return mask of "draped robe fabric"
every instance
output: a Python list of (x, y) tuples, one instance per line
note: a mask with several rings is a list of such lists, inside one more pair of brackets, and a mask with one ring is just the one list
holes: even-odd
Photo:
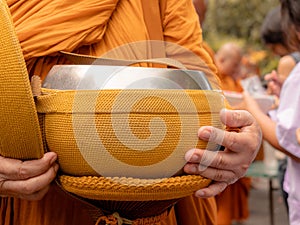
[(229, 75), (219, 73), (219, 77), (221, 82), (221, 89), (224, 90), (238, 92), (243, 92), (243, 89), (240, 83), (240, 80), (235, 80)]
[[(30, 75), (36, 74), (45, 77), (49, 69), (55, 64), (64, 63), (63, 59), (57, 56), (59, 51), (75, 52), (86, 54), (101, 56), (105, 55), (112, 50), (126, 44), (148, 40), (150, 36), (147, 31), (145, 23), (143, 19), (141, 1), (107, 0), (100, 1), (94, 0), (63, 1), (57, 0), (52, 1), (22, 0), (7, 0), (13, 17)], [(192, 59), (176, 49), (170, 47), (165, 49), (167, 57), (177, 59), (189, 69), (207, 69), (207, 77), (216, 73), (216, 68), (207, 52), (202, 47), (202, 32), (194, 14), (194, 9), (190, 2), (185, 0), (176, 1), (174, 0), (160, 0), (163, 31), (163, 40), (167, 43), (173, 43), (186, 49), (198, 56), (198, 59)], [(149, 53), (143, 49), (138, 49), (126, 48), (123, 50), (117, 51), (117, 55), (108, 55), (112, 57), (136, 59), (145, 57), (149, 57)]]
[[(135, 49), (118, 47), (130, 43), (136, 43), (151, 39), (143, 18), (142, 4), (140, 0), (62, 0), (7, 0), (12, 16), (30, 76), (37, 75), (44, 79), (52, 65), (68, 63), (66, 59), (59, 55), (59, 51), (75, 52), (83, 54), (114, 57), (129, 59), (139, 59), (145, 57), (152, 58), (148, 51), (143, 48)], [(219, 84), (216, 75), (216, 69), (210, 56), (202, 47), (202, 32), (198, 22), (198, 18), (191, 1), (187, 0), (160, 0), (161, 21), (163, 28), (163, 40), (168, 43), (172, 43), (187, 49), (197, 56), (198, 60), (194, 61), (181, 52), (167, 45), (165, 50), (166, 56), (178, 60), (190, 69), (204, 70), (216, 88)], [(89, 214), (89, 207), (80, 201), (76, 201), (61, 190), (53, 183), (50, 190), (42, 200), (32, 202), (16, 198), (1, 198), (0, 205), (0, 225), (7, 225), (18, 224), (22, 225), (83, 224), (89, 225), (94, 223)], [(194, 225), (196, 220), (200, 224), (214, 224), (216, 219), (214, 198), (206, 199), (198, 199), (191, 196), (182, 200), (171, 210), (167, 219), (158, 224), (165, 225)], [(112, 50), (118, 48), (117, 52)]]

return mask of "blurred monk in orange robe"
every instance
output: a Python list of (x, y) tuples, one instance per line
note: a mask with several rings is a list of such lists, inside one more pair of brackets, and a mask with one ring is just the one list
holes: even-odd
[[(218, 214), (217, 212), (217, 225), (231, 225), (234, 220), (240, 222), (245, 220), (249, 217), (248, 198), (251, 185), (251, 178), (245, 177), (240, 179), (235, 183), (228, 186), (225, 190), (215, 197), (216, 198)], [(226, 43), (219, 49), (215, 55), (215, 61), (216, 65), (219, 70), (219, 75), (221, 83), (221, 88), (224, 90), (238, 92), (243, 92), (243, 89), (240, 83), (241, 69), (242, 52), (239, 46), (234, 43)]]
[[(250, 192), (251, 179), (246, 177), (240, 179), (234, 184), (228, 186), (223, 192), (216, 196), (217, 208), (217, 225), (231, 225), (233, 221), (243, 221), (249, 217), (248, 200), (249, 190)], [(220, 79), (221, 83), (221, 88), (224, 90), (239, 92), (241, 92), (244, 90), (240, 84), (240, 68), (242, 57), (241, 49), (237, 45), (230, 43), (226, 44), (219, 50), (217, 55), (204, 40), (202, 43), (203, 49), (204, 47), (213, 59), (219, 71), (218, 75)], [(193, 3), (199, 18), (200, 24), (203, 25), (205, 18), (206, 13), (208, 6), (208, 0), (193, 0)]]

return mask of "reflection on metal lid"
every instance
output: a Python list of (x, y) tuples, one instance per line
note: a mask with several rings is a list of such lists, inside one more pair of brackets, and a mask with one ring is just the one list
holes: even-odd
[(90, 90), (113, 89), (187, 89), (210, 90), (212, 89), (204, 73), (200, 71), (157, 68), (139, 67), (115, 66), (89, 65), (55, 65), (49, 72), (43, 83), (44, 88), (67, 90)]

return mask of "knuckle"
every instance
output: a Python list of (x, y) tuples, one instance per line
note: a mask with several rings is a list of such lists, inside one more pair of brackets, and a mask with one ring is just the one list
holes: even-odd
[(227, 147), (230, 149), (234, 149), (233, 148), (235, 144), (236, 143), (238, 142), (236, 133), (234, 132), (229, 132), (228, 135), (227, 143)]
[(218, 160), (217, 163), (217, 167), (220, 168), (227, 168), (228, 165), (224, 159), (222, 154), (219, 154)]
[(29, 178), (28, 171), (24, 166), (22, 163), (18, 170), (17, 175), (17, 177), (21, 179), (25, 179)]
[(241, 111), (239, 110), (234, 110), (232, 114), (232, 119), (231, 117), (232, 121), (237, 121), (241, 120), (242, 114), (241, 116)]
[(34, 193), (35, 192), (36, 192), (35, 188), (31, 185), (26, 185), (25, 181), (24, 183), (21, 184), (20, 188), (20, 192), (26, 195), (29, 195)]
[(210, 140), (216, 140), (217, 136), (218, 136), (217, 129), (214, 127), (212, 127), (210, 136)]
[(7, 191), (6, 187), (5, 186), (5, 182), (7, 181), (4, 180), (0, 182), (0, 192), (1, 196), (3, 192), (4, 195)]
[(214, 175), (214, 180), (218, 181), (222, 181), (223, 179), (223, 175), (221, 171), (220, 170), (216, 170), (215, 174)]

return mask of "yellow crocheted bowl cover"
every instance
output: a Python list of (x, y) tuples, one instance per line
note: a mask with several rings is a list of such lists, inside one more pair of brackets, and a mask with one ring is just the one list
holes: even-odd
[[(86, 198), (104, 200), (129, 201), (144, 201), (176, 199), (192, 194), (195, 190), (207, 186), (210, 180), (195, 175), (184, 175), (181, 170), (185, 163), (184, 156), (185, 152), (193, 147), (204, 148), (208, 147), (208, 143), (199, 141), (197, 137), (197, 131), (200, 126), (207, 125), (213, 125), (222, 128), (218, 118), (220, 109), (223, 105), (223, 100), (219, 93), (212, 91), (156, 90), (138, 90), (70, 91), (43, 90), (43, 95), (38, 97), (35, 102), (32, 95), (25, 63), (14, 28), (10, 13), (5, 1), (0, 1), (0, 30), (1, 34), (0, 47), (0, 75), (0, 105), (1, 129), (0, 154), (6, 157), (24, 159), (33, 159), (40, 158), (43, 153), (43, 143), (49, 150), (57, 153), (62, 175), (59, 177), (62, 187), (70, 192)], [(217, 146), (210, 146), (213, 150)], [(39, 121), (42, 131), (41, 135)]]
[(49, 150), (57, 153), (61, 171), (64, 175), (59, 177), (61, 184), (68, 191), (90, 199), (136, 201), (143, 200), (174, 199), (192, 194), (196, 190), (206, 186), (211, 182), (203, 177), (183, 174), (182, 169), (186, 162), (184, 158), (185, 152), (192, 148), (209, 149), (216, 149), (217, 145), (199, 140), (197, 136), (197, 130), (204, 125), (212, 125), (223, 129), (218, 115), (223, 105), (223, 98), (220, 93), (215, 91), (189, 90), (112, 90), (90, 91), (86, 90), (74, 91), (63, 91), (43, 89), (43, 95), (38, 98), (36, 104), (42, 126), (42, 131)]

